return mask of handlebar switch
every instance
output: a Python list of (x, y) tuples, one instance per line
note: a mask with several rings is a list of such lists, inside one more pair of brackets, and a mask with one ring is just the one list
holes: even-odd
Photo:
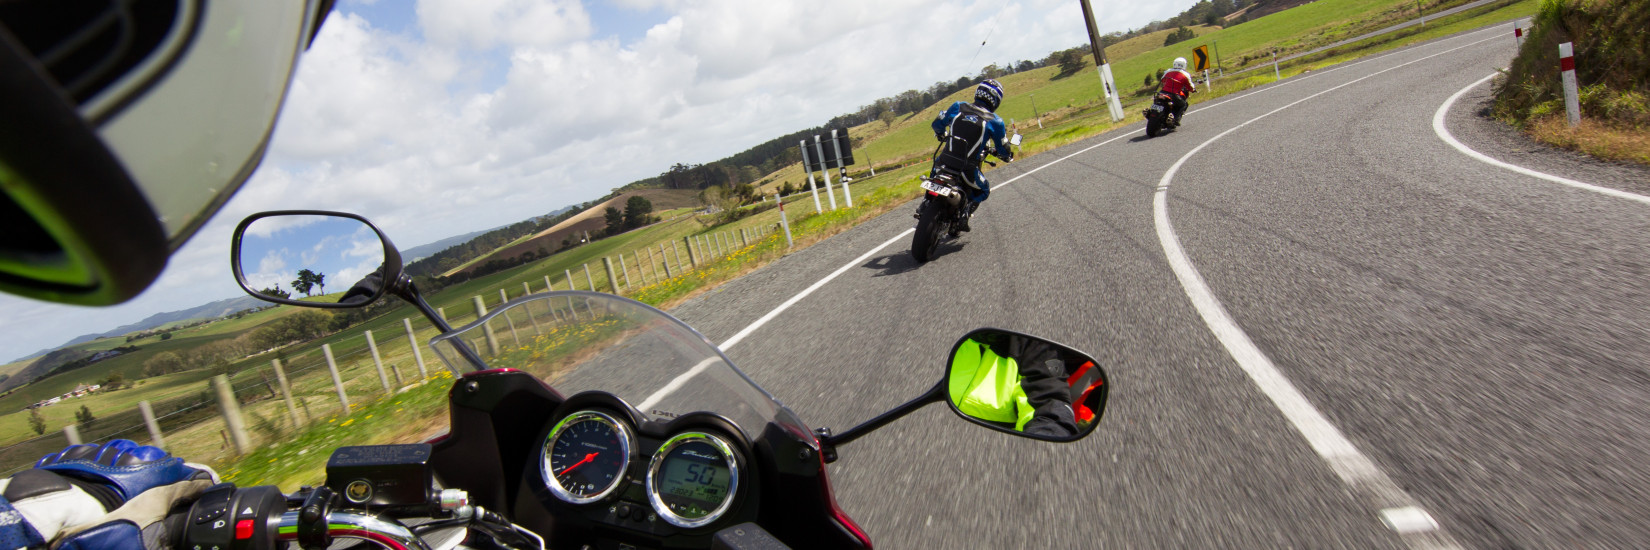
[(311, 491), (299, 509), (296, 531), (296, 539), (303, 549), (322, 550), (329, 546), (331, 541), (328, 531), (328, 523), (327, 519), (337, 496), (329, 488), (322, 486)]
[(280, 517), (285, 510), (285, 498), (275, 486), (263, 486), (237, 489), (234, 485), (222, 484), (210, 489), (190, 508), (188, 521), (178, 548), (206, 550), (273, 550)]

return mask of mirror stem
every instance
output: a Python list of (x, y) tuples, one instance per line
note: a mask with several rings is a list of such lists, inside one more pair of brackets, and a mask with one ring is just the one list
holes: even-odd
[[(440, 316), (438, 312), (425, 301), (410, 277), (403, 274), (388, 291), (401, 298), (412, 305), (444, 334), (452, 331), (452, 327)], [(485, 370), (490, 367), (467, 345), (460, 341), (453, 347), (469, 362), (479, 370)]]
[(930, 389), (920, 396), (861, 424), (848, 429), (839, 434), (826, 436), (821, 442), (824, 447), (828, 449), (830, 454), (834, 454), (835, 447), (858, 438), (931, 403), (939, 402), (946, 399), (946, 379), (942, 379)]

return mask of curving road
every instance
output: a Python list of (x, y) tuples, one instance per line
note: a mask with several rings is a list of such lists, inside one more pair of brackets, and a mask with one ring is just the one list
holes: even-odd
[(1182, 130), (1146, 141), (1138, 125), (993, 171), (997, 189), (966, 236), (943, 246), (938, 260), (918, 266), (908, 256), (910, 210), (901, 208), (678, 307), (674, 312), (718, 343), (754, 378), (813, 425), (843, 429), (920, 393), (940, 377), (953, 339), (976, 326), (996, 326), (1039, 334), (1090, 352), (1106, 366), (1114, 384), (1104, 421), (1093, 436), (1073, 444), (1046, 444), (985, 432), (935, 405), (843, 447), (831, 471), (838, 500), (882, 548), (952, 547), (1391, 548), (1634, 547), (1650, 540), (1650, 349), (1649, 204), (1553, 182), (1482, 162), (1447, 144), (1433, 129), (1435, 114), (1464, 89), (1440, 120), (1453, 139), (1488, 157), (1627, 193), (1650, 193), (1650, 171), (1591, 163), (1563, 153), (1541, 152), (1476, 114), (1488, 92), (1482, 80), (1514, 54), (1510, 23), (1433, 41), (1194, 106)]

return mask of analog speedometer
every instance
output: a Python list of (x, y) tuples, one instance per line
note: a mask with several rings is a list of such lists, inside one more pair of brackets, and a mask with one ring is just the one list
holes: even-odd
[(632, 437), (625, 425), (604, 413), (592, 411), (583, 411), (567, 416), (552, 429), (544, 444), (542, 452), (541, 471), (547, 486), (559, 499), (576, 504), (584, 504), (601, 500), (614, 492), (621, 484), (631, 455)]

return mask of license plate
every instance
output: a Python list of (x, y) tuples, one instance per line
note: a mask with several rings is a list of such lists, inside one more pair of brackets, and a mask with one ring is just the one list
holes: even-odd
[(920, 186), (924, 189), (935, 193), (939, 195), (949, 197), (957, 192), (951, 188), (935, 183), (931, 180), (923, 180)]
[(1150, 108), (1154, 111), (1161, 112), (1164, 110), (1164, 106), (1160, 104), (1153, 104)]

